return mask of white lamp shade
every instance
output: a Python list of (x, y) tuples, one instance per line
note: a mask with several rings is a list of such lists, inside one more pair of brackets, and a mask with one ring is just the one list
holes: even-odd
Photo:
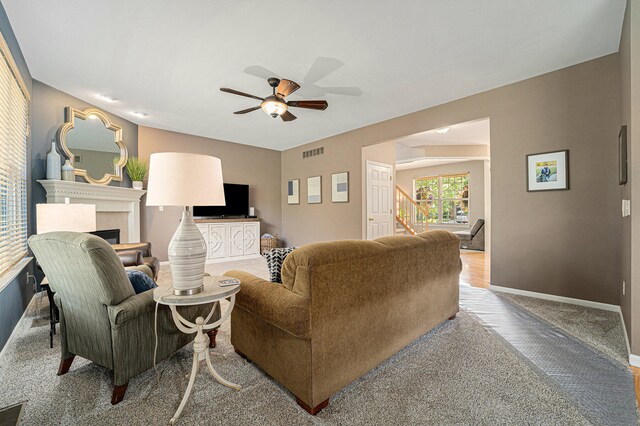
[(188, 153), (155, 153), (150, 156), (149, 173), (146, 205), (151, 206), (164, 206), (225, 205), (222, 169), (220, 159), (212, 156)]
[(96, 207), (92, 204), (36, 204), (37, 224), (37, 234), (58, 231), (92, 232), (96, 230)]

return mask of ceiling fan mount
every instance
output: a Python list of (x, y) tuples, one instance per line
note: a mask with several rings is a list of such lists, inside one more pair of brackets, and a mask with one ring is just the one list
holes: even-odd
[(293, 81), (271, 77), (266, 80), (272, 88), (272, 95), (263, 98), (228, 88), (220, 88), (221, 91), (262, 101), (260, 105), (247, 109), (234, 112), (234, 114), (245, 114), (260, 109), (272, 117), (275, 118), (279, 117), (286, 122), (295, 120), (297, 117), (289, 111), (289, 107), (293, 107), (318, 110), (324, 110), (328, 107), (328, 103), (324, 100), (296, 101), (286, 101), (285, 97), (291, 94), (301, 87)]

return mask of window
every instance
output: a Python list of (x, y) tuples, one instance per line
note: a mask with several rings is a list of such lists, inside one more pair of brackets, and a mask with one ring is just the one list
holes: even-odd
[(27, 155), (28, 109), (29, 95), (6, 45), (4, 38), (0, 36), (0, 276), (27, 254)]
[[(436, 176), (418, 178), (414, 180), (414, 190), (415, 198), (419, 205), (423, 207), (428, 214), (427, 219), (428, 223), (442, 224), (469, 224), (469, 173), (464, 174)], [(425, 215), (419, 211), (417, 220), (421, 220)]]

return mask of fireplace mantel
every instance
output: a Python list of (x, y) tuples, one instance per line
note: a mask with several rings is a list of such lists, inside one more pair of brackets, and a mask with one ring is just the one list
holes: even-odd
[(127, 212), (128, 230), (128, 242), (140, 242), (140, 199), (147, 191), (120, 187), (59, 180), (37, 180), (45, 188), (47, 196), (47, 203), (84, 203), (96, 205), (96, 212)]

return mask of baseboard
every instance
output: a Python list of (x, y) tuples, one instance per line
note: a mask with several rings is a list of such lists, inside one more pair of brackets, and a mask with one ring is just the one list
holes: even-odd
[(553, 295), (506, 287), (491, 285), (490, 290), (535, 298), (582, 306), (592, 308), (615, 312), (620, 312), (620, 307), (617, 305), (608, 304), (573, 298)]
[(624, 336), (627, 349), (627, 353), (631, 356), (631, 351), (630, 344), (628, 336), (627, 329), (623, 314), (621, 308), (619, 311), (621, 322), (622, 323)]
[(631, 354), (629, 356), (629, 362), (631, 366), (640, 368), (640, 356)]

